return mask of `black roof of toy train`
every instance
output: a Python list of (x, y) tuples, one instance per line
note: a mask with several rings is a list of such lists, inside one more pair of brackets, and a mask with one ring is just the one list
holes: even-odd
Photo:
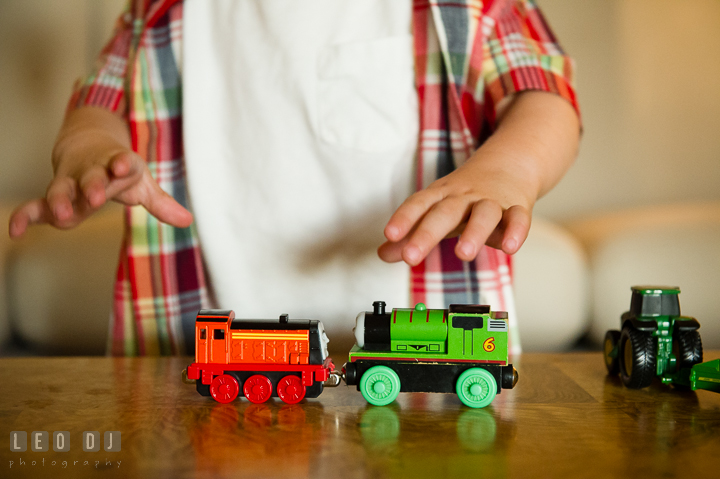
[(490, 305), (480, 305), (458, 304), (451, 304), (448, 308), (449, 313), (458, 314), (486, 314), (490, 313)]
[[(317, 329), (319, 321), (315, 320), (290, 320), (287, 314), (282, 314), (278, 320), (262, 319), (242, 319), (234, 318), (230, 326), (230, 330), (249, 329), (278, 330), (294, 330)], [(226, 322), (228, 319), (222, 319), (230, 316), (233, 312), (232, 310), (202, 310), (197, 314), (196, 322)]]
[(230, 326), (230, 330), (245, 329), (283, 330), (317, 330), (319, 321), (315, 320), (293, 320), (286, 323), (282, 323), (278, 321), (266, 320), (258, 320), (234, 319)]
[[(225, 310), (213, 309), (211, 310), (200, 310), (197, 315), (196, 320), (198, 322), (222, 322), (227, 321), (227, 317), (235, 313), (231, 310)], [(220, 318), (225, 318), (224, 320), (220, 320)]]

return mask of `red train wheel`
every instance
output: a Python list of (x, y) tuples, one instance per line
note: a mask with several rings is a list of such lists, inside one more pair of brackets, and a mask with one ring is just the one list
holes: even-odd
[(252, 376), (245, 381), (243, 388), (244, 395), (250, 402), (258, 404), (263, 403), (271, 397), (272, 391), (272, 385), (270, 380), (265, 376), (257, 374)]
[(277, 386), (277, 393), (281, 400), (288, 404), (295, 404), (301, 401), (305, 397), (306, 389), (301, 380), (298, 376), (289, 375), (280, 380)]
[(213, 379), (210, 385), (210, 394), (217, 402), (224, 403), (230, 403), (238, 396), (239, 390), (239, 384), (235, 377), (227, 374), (222, 374)]

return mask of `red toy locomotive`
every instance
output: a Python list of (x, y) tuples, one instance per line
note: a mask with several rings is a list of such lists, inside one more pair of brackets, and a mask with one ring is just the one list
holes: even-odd
[(329, 379), (334, 367), (327, 350), (328, 341), (322, 322), (314, 320), (289, 320), (288, 315), (281, 315), (279, 321), (257, 320), (236, 320), (232, 310), (202, 310), (197, 314), (196, 329), (195, 362), (187, 368), (187, 378), (195, 381), (197, 390), (201, 395), (211, 396), (220, 403), (229, 403), (242, 394), (252, 403), (262, 403), (273, 397), (278, 397), (287, 404), (294, 404), (305, 398), (314, 398), (320, 395), (323, 389), (323, 382)]

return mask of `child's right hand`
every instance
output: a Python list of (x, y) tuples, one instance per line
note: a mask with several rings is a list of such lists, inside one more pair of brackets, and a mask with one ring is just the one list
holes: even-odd
[(128, 128), (124, 121), (108, 111), (94, 107), (84, 107), (70, 113), (65, 120), (52, 154), (54, 177), (47, 189), (45, 197), (31, 200), (19, 206), (10, 217), (9, 232), (11, 239), (23, 235), (29, 225), (48, 224), (61, 229), (67, 229), (75, 227), (100, 208), (109, 199), (128, 205), (142, 205), (159, 220), (177, 227), (187, 227), (193, 222), (192, 214), (159, 187), (142, 158), (131, 150)]

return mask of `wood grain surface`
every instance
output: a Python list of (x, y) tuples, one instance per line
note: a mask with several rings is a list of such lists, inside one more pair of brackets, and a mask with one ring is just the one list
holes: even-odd
[[(521, 378), (513, 391), (503, 391), (487, 409), (473, 410), (463, 406), (454, 394), (402, 394), (390, 407), (370, 407), (354, 387), (327, 388), (319, 398), (288, 406), (276, 399), (258, 406), (241, 399), (225, 406), (197, 394), (193, 386), (181, 383), (180, 372), (191, 360), (182, 358), (16, 358), (0, 360), (0, 422), (5, 445), (0, 448), (0, 478), (61, 477), (229, 477), (336, 478), (433, 477), (554, 478), (613, 477), (720, 477), (720, 394), (704, 391), (684, 392), (656, 383), (646, 390), (627, 390), (617, 378), (607, 378), (600, 353), (526, 354), (513, 360)], [(61, 431), (70, 431), (70, 452), (31, 452), (10, 452), (10, 431)], [(121, 452), (82, 452), (82, 431), (121, 431)], [(720, 352), (705, 352), (706, 360), (720, 358)], [(342, 355), (335, 355), (336, 363), (342, 364)]]

